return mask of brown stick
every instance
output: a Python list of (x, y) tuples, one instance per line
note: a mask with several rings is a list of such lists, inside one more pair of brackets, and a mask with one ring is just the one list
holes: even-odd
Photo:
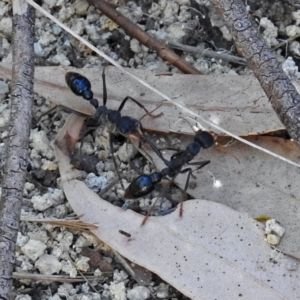
[(15, 246), (18, 232), (24, 184), (27, 171), (28, 151), (29, 138), (31, 123), (31, 115), (33, 99), (34, 51), (33, 53), (34, 33), (34, 9), (25, 2), (21, 1), (15, 1), (14, 6), (13, 29), (13, 73), (10, 122), (8, 131), (9, 132), (6, 144), (6, 158), (4, 170), (4, 177), (2, 185), (2, 194), (0, 202), (0, 268), (1, 272), (0, 279), (0, 299), (6, 300), (13, 299), (12, 292), (12, 276), (15, 260)]
[(93, 5), (116, 23), (122, 27), (127, 34), (133, 37), (139, 41), (139, 42), (156, 51), (160, 57), (167, 61), (171, 63), (179, 69), (184, 73), (189, 74), (201, 74), (201, 72), (189, 64), (183, 59), (181, 58), (171, 50), (151, 36), (145, 32), (139, 27), (127, 18), (113, 8), (110, 4), (103, 0), (86, 0)]
[(252, 69), (269, 99), (273, 108), (281, 121), (288, 131), (291, 137), (300, 145), (300, 96), (291, 82), (278, 63), (275, 56), (270, 50), (263, 39), (259, 34), (258, 26), (249, 15), (245, 6), (241, 0), (210, 0), (214, 5), (218, 11), (223, 17), (232, 34), (238, 48), (242, 51), (245, 58), (247, 59), (248, 67)]

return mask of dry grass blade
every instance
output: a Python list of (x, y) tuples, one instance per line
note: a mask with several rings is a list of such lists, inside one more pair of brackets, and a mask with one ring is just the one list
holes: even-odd
[(70, 278), (69, 276), (55, 275), (32, 274), (26, 273), (14, 272), (13, 274), (13, 278), (15, 279), (24, 280), (30, 280), (48, 282), (60, 282), (73, 283), (80, 282), (93, 281), (97, 281), (101, 280), (101, 281), (108, 275), (112, 273), (105, 272), (103, 272), (103, 276), (88, 276), (82, 277), (78, 276), (74, 278)]
[(73, 220), (45, 219), (21, 219), (22, 221), (27, 222), (46, 223), (55, 226), (62, 226), (70, 228), (75, 230), (87, 232), (93, 229), (97, 229), (99, 227), (95, 224), (90, 223), (86, 223), (81, 220)]

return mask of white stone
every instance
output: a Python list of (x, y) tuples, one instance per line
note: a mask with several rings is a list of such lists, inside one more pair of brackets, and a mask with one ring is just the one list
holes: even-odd
[(265, 29), (263, 33), (263, 35), (265, 39), (268, 46), (271, 47), (277, 45), (278, 43), (277, 39), (276, 39), (278, 35), (278, 29), (270, 20), (265, 17), (264, 17), (260, 19), (260, 27), (261, 25)]
[(27, 236), (22, 235), (19, 231), (18, 233), (16, 245), (19, 247), (23, 247), (26, 243), (27, 244), (29, 240), (29, 237)]
[(222, 26), (219, 28), (223, 35), (223, 38), (228, 41), (232, 41), (233, 37), (232, 39), (232, 35), (231, 33), (228, 29), (228, 27), (224, 25), (225, 26)]
[(59, 20), (62, 22), (64, 22), (71, 18), (75, 13), (75, 8), (72, 6), (63, 6), (61, 10), (59, 12)]
[(300, 23), (300, 10), (296, 11), (292, 13), (292, 17), (295, 21), (296, 19), (296, 25), (299, 25)]
[(169, 296), (169, 287), (167, 284), (163, 283), (160, 283), (158, 287), (156, 293), (157, 298), (162, 299), (168, 298)]
[(135, 53), (140, 53), (142, 49), (142, 48), (138, 40), (134, 39), (133, 38), (130, 42), (130, 49)]
[(53, 160), (54, 158), (54, 152), (51, 147), (45, 131), (32, 130), (31, 132), (30, 139), (32, 141), (32, 145), (35, 150), (44, 157), (50, 160)]
[(277, 223), (275, 219), (269, 219), (271, 220), (267, 220), (266, 223), (265, 233), (268, 234), (273, 233), (279, 236), (280, 237), (282, 237), (285, 231), (285, 230), (281, 225)]
[(44, 48), (45, 47), (49, 46), (49, 45), (57, 40), (57, 39), (54, 35), (50, 33), (45, 31), (44, 33), (43, 31), (43, 35), (41, 35), (38, 42), (39, 42), (40, 46)]
[(71, 28), (72, 32), (73, 31), (79, 35), (83, 35), (85, 28), (85, 23), (84, 19), (80, 18), (82, 19), (77, 19), (75, 23), (74, 22)]
[(46, 159), (42, 159), (42, 163), (43, 163), (41, 167), (44, 170), (48, 170), (53, 171), (58, 169), (58, 167), (57, 163)]
[(115, 270), (113, 276), (114, 282), (118, 282), (116, 283), (124, 281), (128, 278), (128, 274), (122, 270), (121, 271), (117, 270)]
[(128, 291), (127, 294), (127, 298), (130, 300), (144, 300), (149, 299), (149, 298), (151, 295), (150, 291), (147, 287), (143, 286), (137, 286)]
[(49, 8), (53, 8), (57, 3), (57, 0), (44, 0), (44, 4), (45, 2), (47, 4)]
[(43, 254), (36, 262), (35, 265), (35, 267), (39, 269), (40, 273), (47, 275), (51, 275), (55, 273), (59, 273), (62, 267), (61, 263), (58, 260), (54, 255)]
[(99, 192), (100, 189), (106, 185), (107, 185), (107, 178), (106, 178), (103, 176), (97, 176), (93, 173), (89, 173), (84, 181), (87, 186), (92, 190), (95, 192)]
[(62, 269), (61, 270), (72, 278), (75, 278), (77, 275), (77, 271), (75, 267), (74, 266), (71, 261), (67, 260), (63, 260), (61, 261), (62, 267)]
[(9, 36), (7, 37), (11, 36), (12, 32), (12, 18), (8, 17), (2, 17), (0, 21), (0, 32), (5, 36)]
[(269, 243), (271, 245), (278, 245), (280, 241), (280, 237), (274, 234), (268, 234), (266, 238), (267, 243)]
[(133, 144), (130, 144), (124, 143), (119, 149), (117, 153), (118, 158), (123, 162), (128, 162), (130, 158), (132, 158), (136, 153), (136, 147), (133, 146)]
[(297, 41), (293, 41), (289, 46), (289, 50), (290, 50), (292, 54), (299, 56), (300, 56), (300, 43)]
[(109, 290), (112, 295), (113, 298), (111, 299), (116, 300), (125, 300), (127, 299), (126, 294), (126, 289), (125, 284), (124, 282), (116, 283), (112, 282), (109, 287)]
[(72, 233), (68, 231), (64, 231), (64, 232), (59, 233), (56, 238), (57, 242), (58, 240), (62, 246), (64, 251), (68, 251), (70, 246), (73, 242), (73, 235)]
[(31, 201), (33, 204), (34, 209), (40, 211), (44, 211), (50, 207), (54, 205), (56, 206), (63, 203), (64, 201), (64, 195), (62, 191), (58, 189), (55, 189), (49, 188), (47, 193), (41, 196), (40, 195), (34, 196), (32, 197)]
[(32, 192), (35, 188), (35, 185), (29, 182), (26, 182), (24, 186), (24, 188), (28, 193)]
[(184, 28), (183, 27), (181, 23), (177, 22), (172, 24), (165, 30), (168, 32), (169, 38), (173, 41), (177, 41), (181, 39), (185, 34)]
[(75, 264), (76, 268), (78, 271), (87, 272), (89, 270), (89, 266), (88, 261), (91, 259), (89, 258), (84, 256), (80, 256), (76, 261)]
[(65, 66), (69, 66), (71, 64), (67, 57), (64, 54), (60, 53), (61, 54), (56, 54), (56, 55), (52, 57), (51, 61), (54, 63), (57, 63)]
[(32, 261), (36, 261), (44, 252), (45, 248), (46, 250), (46, 246), (43, 242), (36, 240), (30, 239), (27, 244), (22, 247), (21, 248), (21, 249), (25, 256), (32, 260)]
[(76, 14), (81, 15), (86, 15), (87, 13), (87, 11), (89, 7), (89, 3), (87, 1), (81, 0), (76, 0), (75, 5), (75, 10)]
[(94, 276), (98, 277), (102, 276), (102, 274), (101, 270), (97, 268), (94, 272)]
[(72, 284), (68, 283), (62, 283), (64, 284), (60, 285), (57, 291), (57, 294), (61, 296), (65, 299), (74, 299), (74, 298), (70, 296), (72, 296), (77, 294), (77, 292), (75, 288), (74, 288)]
[[(80, 237), (76, 240), (75, 244), (75, 248), (81, 248), (86, 247), (91, 245), (91, 244), (85, 237), (81, 236), (78, 236)], [(81, 249), (80, 250), (81, 252)]]
[(286, 32), (289, 37), (295, 37), (295, 36), (300, 34), (300, 27), (296, 25), (291, 25), (286, 27)]
[(286, 75), (292, 80), (296, 80), (300, 78), (300, 73), (298, 71), (298, 67), (295, 63), (292, 57), (288, 57), (284, 62), (283, 61), (282, 68)]

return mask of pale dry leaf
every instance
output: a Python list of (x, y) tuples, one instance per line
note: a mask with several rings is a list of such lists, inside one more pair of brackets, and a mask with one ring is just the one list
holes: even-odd
[[(98, 224), (98, 229), (93, 231), (99, 238), (128, 259), (154, 272), (189, 297), (193, 299), (231, 299), (256, 299), (258, 295), (262, 299), (300, 299), (298, 292), (299, 288), (299, 270), (288, 270), (287, 265), (295, 262), (282, 254), (278, 257), (275, 264), (269, 260), (271, 249), (265, 242), (261, 225), (245, 214), (237, 212), (223, 205), (205, 200), (197, 200), (189, 201), (184, 204), (184, 217), (180, 218), (177, 211), (167, 216), (161, 217), (150, 217), (145, 226), (140, 226), (144, 217), (130, 210), (125, 211), (101, 199), (87, 187), (84, 183), (77, 180), (63, 180), (63, 189), (72, 207), (77, 214), (82, 216), (82, 220)], [(63, 152), (56, 149), (62, 178), (67, 178), (71, 167), (67, 163), (69, 159)], [(62, 139), (65, 133), (59, 133), (58, 138)], [(128, 234), (120, 234), (120, 230)]]
[[(220, 204), (203, 200), (195, 200), (186, 202), (184, 208), (184, 217), (180, 218), (177, 210), (168, 216), (160, 217), (150, 217), (145, 226), (140, 226), (144, 217), (130, 210), (125, 211), (101, 199), (82, 182), (75, 180), (63, 183), (64, 192), (76, 214), (82, 214), (82, 220), (97, 223), (99, 229), (91, 231), (99, 238), (128, 259), (152, 271), (168, 282), (185, 295), (193, 299), (216, 299), (229, 300), (240, 299), (300, 299), (298, 291), (300, 287), (298, 278), (300, 271), (287, 271), (286, 264), (291, 263), (291, 259), (281, 255), (277, 260), (276, 264), (270, 261), (271, 250), (264, 240), (263, 231), (259, 223), (245, 215)], [(120, 234), (120, 230), (125, 231), (131, 237)]]
[[(198, 113), (203, 117), (216, 123), (237, 135), (247, 135), (274, 131), (283, 128), (264, 93), (255, 77), (251, 76), (213, 75), (205, 76), (199, 75), (174, 74), (170, 76), (157, 76), (152, 72), (131, 69), (132, 73), (163, 92), (179, 103)], [(35, 91), (52, 101), (56, 103), (60, 102), (64, 105), (78, 111), (91, 114), (94, 108), (90, 107), (89, 103), (72, 94), (65, 84), (64, 78), (66, 71), (76, 71), (86, 76), (91, 82), (95, 96), (102, 102), (102, 81), (101, 77), (102, 69), (98, 68), (80, 69), (57, 67), (37, 67), (35, 73)], [(148, 110), (155, 109), (163, 99), (159, 99), (156, 94), (113, 67), (107, 67), (106, 72), (108, 95), (108, 108), (116, 109), (125, 96), (130, 96), (138, 100), (145, 105)], [(189, 126), (184, 123), (177, 123), (180, 116), (186, 117), (179, 109), (168, 102), (164, 102), (157, 112), (163, 112), (164, 116), (154, 120), (148, 117), (144, 118), (142, 122), (145, 128), (165, 132), (174, 131), (189, 132)], [(122, 110), (122, 114), (141, 118), (145, 112), (129, 101)], [(9, 68), (0, 64), (0, 76), (8, 77)]]
[[(200, 170), (193, 173), (198, 177), (190, 181), (195, 183), (194, 189), (188, 189), (188, 193), (196, 198), (202, 198), (220, 203), (239, 211), (248, 213), (248, 215), (254, 218), (258, 215), (264, 214), (276, 219), (287, 230), (278, 246), (281, 250), (300, 259), (300, 242), (299, 238), (300, 228), (299, 216), (300, 208), (300, 198), (299, 194), (300, 182), (295, 178), (299, 178), (300, 169), (298, 168), (239, 142), (235, 142), (229, 147), (214, 146), (213, 148), (206, 150), (201, 150), (200, 154), (192, 161), (211, 160), (211, 163)], [(294, 142), (274, 137), (266, 137), (265, 136), (248, 138), (250, 141), (287, 158), (293, 161), (299, 161), (300, 155), (300, 150)], [(150, 150), (147, 150), (152, 157), (159, 170), (165, 167), (162, 161)], [(175, 181), (182, 189), (185, 185), (187, 176), (183, 174), (177, 177)], [(188, 137), (181, 136), (181, 142), (177, 145), (183, 150), (192, 139)], [(164, 153), (166, 159), (172, 153)]]

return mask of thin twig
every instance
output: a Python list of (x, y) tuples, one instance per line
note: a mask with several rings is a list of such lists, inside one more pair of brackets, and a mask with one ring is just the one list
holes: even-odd
[(74, 278), (70, 278), (69, 276), (65, 275), (53, 275), (35, 274), (25, 273), (15, 272), (13, 273), (13, 277), (14, 279), (27, 280), (31, 280), (47, 282), (62, 282), (73, 283), (80, 282), (93, 281), (97, 281), (105, 279), (104, 275), (110, 275), (113, 273), (111, 272), (103, 272), (101, 276), (86, 276), (82, 277), (78, 276)]
[(204, 49), (199, 47), (195, 47), (187, 45), (182, 44), (178, 42), (171, 41), (167, 43), (172, 48), (181, 50), (186, 52), (199, 53), (203, 56), (209, 57), (212, 58), (219, 59), (230, 62), (238, 64), (245, 65), (247, 64), (246, 59), (232, 55), (225, 53), (219, 53), (208, 49)]
[(297, 35), (293, 37), (288, 38), (288, 39), (283, 41), (277, 45), (272, 48), (273, 51), (276, 50), (286, 44), (300, 37), (300, 34)]
[(13, 70), (12, 89), (10, 119), (6, 148), (6, 158), (4, 170), (4, 178), (2, 184), (2, 194), (0, 202), (0, 247), (1, 251), (0, 268), (1, 272), (0, 281), (0, 299), (12, 299), (12, 274), (15, 261), (15, 248), (20, 219), (20, 215), (22, 204), (23, 189), (27, 172), (28, 158), (28, 149), (31, 120), (33, 97), (34, 57), (33, 45), (34, 41), (34, 9), (25, 2), (15, 0), (13, 7), (14, 14), (13, 19)]

